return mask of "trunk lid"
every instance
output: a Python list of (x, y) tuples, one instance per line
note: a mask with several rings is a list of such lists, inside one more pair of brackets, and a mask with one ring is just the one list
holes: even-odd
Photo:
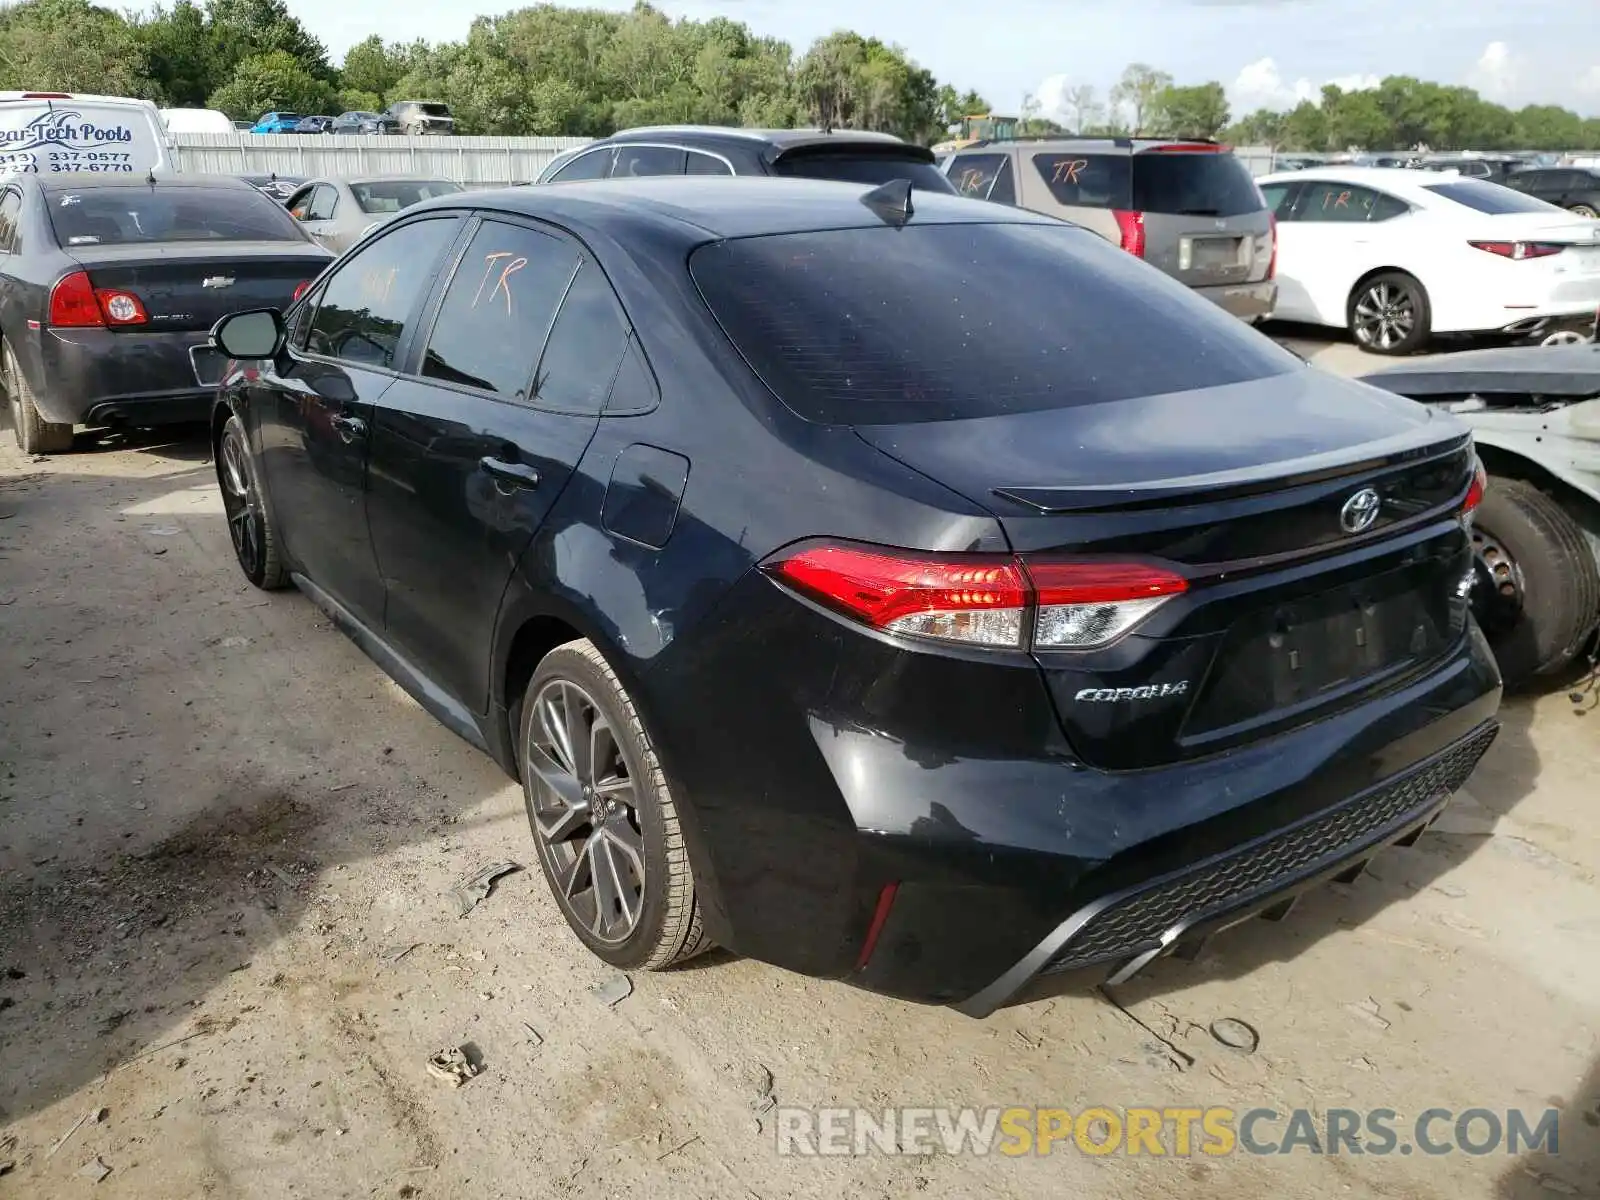
[[(873, 446), (992, 510), (1017, 553), (1036, 560), (1089, 555), (1175, 564), (1191, 585), (1122, 638), (1096, 651), (1036, 651), (1067, 736), (1083, 760), (1106, 769), (1133, 769), (1213, 753), (1345, 705), (1400, 682), (1447, 651), (1465, 631), (1471, 547), (1458, 514), (1474, 469), (1469, 434), (1456, 419), (1369, 388), (1308, 370), (1230, 387), (1131, 399), (1080, 409), (856, 429)], [(1352, 532), (1347, 506), (1368, 487), (1379, 497), (1376, 518)]]
[(149, 317), (149, 324), (121, 327), (135, 332), (209, 330), (216, 321), (229, 313), (261, 307), (288, 308), (298, 285), (314, 278), (333, 257), (316, 245), (274, 241), (253, 242), (141, 244), (118, 246), (72, 247), (68, 254), (87, 271), (95, 289), (114, 289), (131, 293), (140, 299)]

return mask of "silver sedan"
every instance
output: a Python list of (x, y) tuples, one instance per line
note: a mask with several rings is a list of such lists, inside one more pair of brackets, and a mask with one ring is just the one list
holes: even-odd
[(462, 185), (447, 180), (395, 177), (325, 178), (307, 181), (286, 200), (286, 206), (316, 242), (335, 252), (342, 252), (362, 236), (367, 230), (420, 201), (463, 191)]

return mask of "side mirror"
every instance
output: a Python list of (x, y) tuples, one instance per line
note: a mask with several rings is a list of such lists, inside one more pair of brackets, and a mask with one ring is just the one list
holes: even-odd
[(234, 313), (219, 319), (210, 332), (211, 343), (228, 358), (236, 360), (256, 360), (276, 358), (284, 346), (286, 329), (282, 314), (277, 309), (261, 309)]

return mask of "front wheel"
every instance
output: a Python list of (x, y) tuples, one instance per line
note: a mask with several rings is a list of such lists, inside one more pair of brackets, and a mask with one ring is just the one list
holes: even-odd
[(1365, 351), (1386, 355), (1409, 354), (1421, 348), (1431, 336), (1431, 308), (1426, 291), (1420, 282), (1409, 274), (1394, 271), (1378, 274), (1358, 285), (1349, 300), (1347, 316), (1349, 329), (1357, 344)]
[(545, 877), (568, 925), (594, 954), (616, 968), (655, 970), (682, 960), (706, 948), (693, 874), (683, 840), (675, 801), (637, 709), (613, 670), (590, 641), (582, 639), (555, 648), (541, 661), (526, 689), (519, 720), (519, 754), (528, 812)]
[(277, 532), (267, 510), (244, 428), (237, 416), (230, 416), (224, 427), (216, 459), (216, 467), (230, 537), (239, 566), (251, 583), (265, 591), (285, 587), (289, 579), (280, 557)]
[(1583, 203), (1572, 205), (1569, 209), (1574, 215), (1592, 219), (1600, 216), (1600, 212), (1594, 206)]
[(1600, 614), (1600, 569), (1581, 527), (1555, 499), (1523, 480), (1491, 476), (1483, 501), (1473, 516), (1475, 578), (1472, 596), (1473, 613), (1495, 652), (1507, 687), (1514, 688), (1561, 669), (1576, 655)]

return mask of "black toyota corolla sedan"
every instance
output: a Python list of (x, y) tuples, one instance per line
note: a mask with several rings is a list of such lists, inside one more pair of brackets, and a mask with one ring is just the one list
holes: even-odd
[(1357, 873), (1380, 848), (1421, 834), (1492, 741), (1501, 682), (1468, 610), (1471, 517), (1483, 484), (1468, 432), (1451, 417), (1316, 370), (1088, 231), (1019, 210), (886, 185), (682, 177), (452, 195), (411, 208), (346, 254), (287, 312), (238, 313), (213, 333), (232, 360), (213, 420), (219, 478), (240, 567), (258, 587), (296, 583), (426, 707), (520, 778), (543, 870), (571, 928), (598, 956), (621, 968), (661, 968), (713, 943), (781, 966), (979, 1015), (1035, 991), (1118, 977), (1251, 913), (1279, 915), (1305, 886)]
[(149, 426), (207, 419), (225, 360), (211, 348), (208, 330), (225, 313), (265, 305), (284, 305), (330, 261), (332, 253), (313, 243), (282, 206), (241, 180), (222, 176), (139, 178), (125, 175), (68, 173), (42, 176), (19, 175), (0, 186), (0, 368), (18, 446), (29, 453), (69, 451), (75, 424)]

